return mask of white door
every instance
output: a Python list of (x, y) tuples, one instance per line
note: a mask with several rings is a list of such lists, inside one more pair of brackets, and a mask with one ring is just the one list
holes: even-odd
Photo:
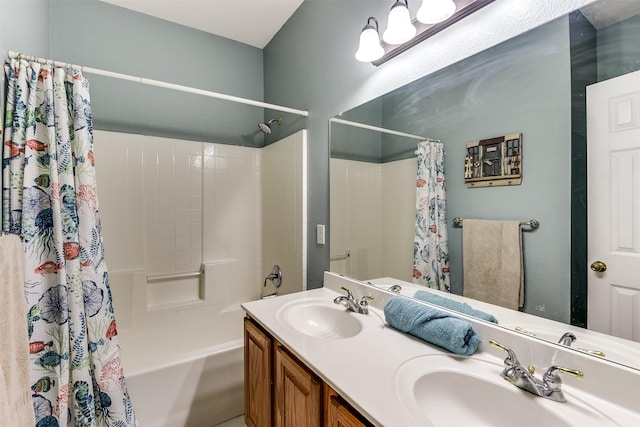
[(587, 87), (588, 183), (588, 262), (591, 268), (588, 274), (588, 328), (597, 331), (633, 340), (640, 341), (640, 71), (619, 77)]

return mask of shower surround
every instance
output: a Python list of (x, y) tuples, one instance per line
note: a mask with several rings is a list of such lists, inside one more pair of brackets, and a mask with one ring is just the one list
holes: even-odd
[[(365, 280), (381, 277), (396, 277), (410, 282), (412, 276), (413, 242), (415, 235), (416, 179), (416, 159), (412, 158), (384, 163), (376, 163), (330, 158), (331, 226), (331, 256), (330, 271), (346, 275), (356, 279)], [(348, 252), (349, 258), (343, 257)]]
[[(283, 268), (283, 293), (300, 291), (306, 287), (306, 179), (306, 131), (301, 131), (262, 149), (101, 131), (94, 133), (97, 178), (107, 263), (122, 348), (123, 363), (132, 398), (142, 425), (149, 426), (177, 425), (192, 426), (210, 426), (242, 413), (242, 311), (239, 303), (259, 298), (264, 278), (276, 262)], [(212, 405), (211, 401), (225, 395), (224, 405)], [(184, 378), (197, 379), (186, 384)]]

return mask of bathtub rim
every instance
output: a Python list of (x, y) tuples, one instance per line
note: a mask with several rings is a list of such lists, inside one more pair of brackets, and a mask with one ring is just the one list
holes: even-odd
[(197, 360), (243, 348), (244, 344), (244, 338), (240, 338), (221, 343), (215, 344), (178, 355), (170, 360), (150, 366), (134, 366), (128, 367), (123, 362), (123, 369), (125, 373), (125, 378), (135, 377), (151, 373), (157, 371), (174, 367), (179, 365), (193, 362)]

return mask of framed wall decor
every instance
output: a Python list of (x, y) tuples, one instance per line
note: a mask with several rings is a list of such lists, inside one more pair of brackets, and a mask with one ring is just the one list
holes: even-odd
[(467, 187), (482, 187), (497, 186), (520, 185), (522, 180), (522, 133), (518, 133), (471, 142), (466, 145), (465, 168), (464, 176)]

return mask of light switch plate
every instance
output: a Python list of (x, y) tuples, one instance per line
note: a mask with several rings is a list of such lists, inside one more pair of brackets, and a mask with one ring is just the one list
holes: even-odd
[(323, 224), (317, 224), (316, 227), (316, 243), (320, 245), (324, 245), (325, 243), (325, 225)]

